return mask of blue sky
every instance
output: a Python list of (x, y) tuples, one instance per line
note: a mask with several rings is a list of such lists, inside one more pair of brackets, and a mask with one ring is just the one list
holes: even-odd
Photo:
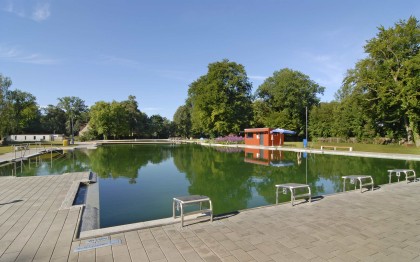
[(159, 114), (171, 120), (177, 108), (185, 103), (189, 84), (207, 72), (207, 65), (225, 58), (244, 65), (255, 91), (262, 82), (274, 72), (286, 67), (300, 71), (319, 84), (326, 87), (322, 101), (331, 101), (339, 87), (347, 69), (354, 67), (355, 62), (364, 57), (363, 47), (366, 41), (376, 35), (378, 26), (390, 27), (400, 19), (408, 19), (411, 14), (420, 20), (420, 0), (355, 0), (351, 1), (323, 0), (236, 0), (191, 0), (165, 1), (105, 0), (101, 1), (71, 0), (0, 0), (0, 73), (11, 78), (13, 82), (12, 89), (18, 89), (34, 94), (40, 106), (57, 103), (57, 98), (65, 96), (79, 96), (90, 106), (99, 101), (125, 100), (130, 95), (136, 95), (140, 110), (150, 115)]

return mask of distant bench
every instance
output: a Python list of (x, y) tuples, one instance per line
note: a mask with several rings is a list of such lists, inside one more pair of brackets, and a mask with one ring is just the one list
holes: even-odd
[(336, 151), (338, 149), (348, 149), (350, 151), (354, 150), (353, 149), (352, 147), (336, 146), (321, 146), (321, 150), (328, 149), (332, 149)]

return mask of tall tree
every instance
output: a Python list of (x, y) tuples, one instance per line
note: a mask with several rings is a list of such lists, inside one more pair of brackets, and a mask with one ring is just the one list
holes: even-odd
[(0, 74), (0, 127), (0, 140), (4, 138), (6, 136), (10, 134), (10, 129), (8, 125), (10, 104), (7, 99), (7, 94), (8, 96), (9, 89), (12, 84), (12, 83), (11, 79)]
[(114, 139), (117, 138), (124, 137), (128, 137), (130, 132), (129, 119), (129, 114), (124, 104), (120, 102), (114, 101), (110, 103), (102, 101), (98, 101), (91, 107), (90, 114), (90, 119), (89, 123), (92, 130), (96, 133), (103, 136), (104, 139), (108, 139), (111, 135)]
[(191, 105), (187, 101), (186, 105), (180, 106), (176, 111), (173, 117), (173, 121), (176, 129), (176, 135), (182, 137), (189, 137), (191, 133), (190, 134), (191, 126), (191, 115), (190, 110), (191, 112)]
[(192, 104), (191, 115), (192, 128), (194, 132), (210, 136), (225, 135), (232, 132), (236, 133), (248, 126), (252, 118), (252, 97), (251, 92), (252, 86), (248, 79), (247, 75), (243, 66), (226, 59), (222, 61), (209, 64), (207, 74), (202, 76), (191, 84), (188, 91), (189, 98)]
[(268, 104), (261, 99), (256, 99), (253, 103), (253, 120), (251, 123), (253, 128), (254, 127), (277, 126), (275, 124), (273, 125), (269, 124), (270, 121), (272, 116), (270, 114), (271, 109)]
[(13, 90), (8, 93), (8, 100), (11, 106), (10, 117), (8, 121), (11, 127), (10, 131), (14, 133), (32, 132), (34, 133), (40, 131), (39, 128), (40, 113), (37, 105), (35, 96), (29, 93), (18, 90)]
[(138, 137), (145, 133), (146, 126), (147, 120), (147, 116), (138, 109), (138, 104), (135, 96), (130, 95), (127, 100), (121, 102), (123, 106), (124, 106), (127, 113), (127, 119), (129, 127), (129, 135), (132, 137)]
[(310, 111), (309, 128), (309, 132), (311, 137), (331, 137), (336, 136), (337, 132), (336, 133), (335, 128), (336, 116), (335, 118), (338, 102), (331, 102), (329, 103), (320, 103), (320, 105), (316, 107), (313, 107)]
[(58, 98), (59, 102), (57, 106), (64, 110), (66, 114), (67, 122), (67, 129), (69, 134), (70, 134), (72, 140), (72, 144), (74, 141), (74, 137), (75, 129), (79, 130), (80, 127), (82, 123), (81, 123), (83, 119), (82, 118), (83, 114), (87, 112), (88, 109), (84, 101), (78, 97), (71, 96), (71, 97), (67, 96), (67, 97)]
[(64, 134), (66, 131), (66, 115), (64, 111), (60, 108), (56, 106), (52, 105), (48, 105), (47, 107), (43, 109), (43, 114), (41, 118), (41, 122), (43, 129), (44, 132), (55, 134)]
[(113, 101), (110, 106), (110, 118), (111, 122), (110, 124), (111, 128), (110, 131), (114, 138), (114, 139), (122, 137), (126, 137), (129, 135), (130, 131), (130, 124), (129, 113), (127, 109), (123, 103), (115, 101)]
[(414, 17), (410, 17), (407, 21), (401, 20), (391, 28), (379, 27), (376, 37), (370, 39), (364, 47), (368, 57), (359, 61), (356, 65), (354, 70), (351, 70), (344, 81), (345, 85), (350, 85), (355, 91), (363, 94), (365, 100), (368, 101), (371, 117), (374, 118), (374, 127), (380, 131), (384, 132), (388, 132), (394, 128), (398, 128), (397, 124), (402, 120), (406, 133), (407, 140), (410, 142), (416, 141), (417, 146), (420, 146), (420, 133), (419, 135), (420, 114), (420, 25), (418, 20)]
[(169, 138), (172, 134), (172, 126), (170, 121), (166, 118), (159, 115), (152, 115), (149, 119), (149, 129), (150, 135), (154, 138)]
[(105, 140), (111, 135), (112, 131), (112, 120), (113, 122), (111, 111), (111, 104), (107, 102), (101, 101), (97, 101), (91, 108), (89, 113), (90, 115), (90, 119), (89, 123), (92, 130), (96, 131), (97, 134), (102, 135)]
[(320, 98), (317, 97), (318, 94), (323, 94), (325, 88), (317, 84), (306, 75), (300, 72), (286, 68), (279, 71), (274, 72), (273, 76), (266, 79), (262, 85), (258, 88), (256, 93), (258, 98), (263, 102), (258, 105), (264, 107), (262, 111), (269, 111), (265, 117), (261, 114), (263, 119), (256, 119), (267, 126), (276, 127), (282, 127), (296, 131), (300, 135), (304, 135), (305, 131), (305, 108), (310, 108), (320, 103)]

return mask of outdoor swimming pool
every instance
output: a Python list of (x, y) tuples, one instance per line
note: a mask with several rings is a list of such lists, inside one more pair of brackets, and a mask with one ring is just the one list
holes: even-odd
[[(22, 175), (46, 175), (90, 170), (98, 174), (100, 198), (100, 222), (102, 228), (112, 226), (164, 218), (172, 216), (172, 197), (196, 194), (207, 195), (212, 199), (215, 215), (276, 203), (274, 184), (287, 183), (306, 183), (310, 185), (313, 195), (324, 195), (342, 191), (342, 181), (341, 176), (359, 174), (372, 175), (376, 185), (388, 183), (387, 169), (408, 168), (420, 171), (420, 162), (383, 159), (310, 154), (281, 151), (271, 151), (251, 149), (227, 148), (180, 144), (175, 145), (163, 144), (147, 144), (143, 145), (112, 145), (102, 146), (94, 150), (80, 150), (70, 151), (62, 158), (52, 161), (46, 160), (37, 165), (25, 166)], [(280, 201), (290, 201), (289, 195), (281, 195)]]

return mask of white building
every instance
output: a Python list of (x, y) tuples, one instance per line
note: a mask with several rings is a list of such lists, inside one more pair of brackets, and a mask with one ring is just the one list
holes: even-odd
[(20, 134), (18, 135), (9, 135), (6, 139), (7, 141), (12, 142), (36, 142), (55, 141), (61, 141), (65, 138), (63, 134)]

